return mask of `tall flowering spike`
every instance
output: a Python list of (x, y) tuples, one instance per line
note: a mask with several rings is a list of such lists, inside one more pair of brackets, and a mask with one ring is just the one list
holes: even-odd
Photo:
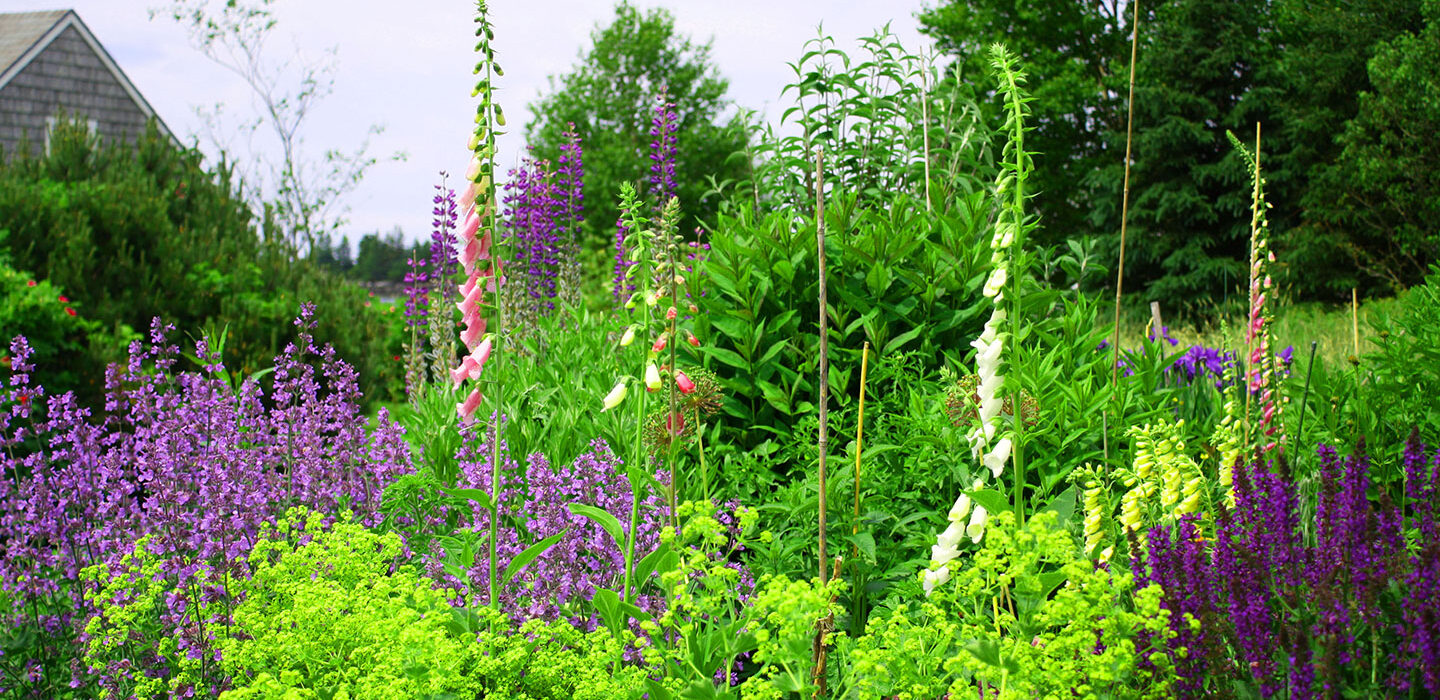
[[(501, 262), (490, 255), (490, 242), (495, 234), (496, 194), (494, 175), (497, 127), (503, 126), (504, 118), (499, 106), (493, 100), (492, 79), (501, 73), (492, 47), (493, 29), (488, 20), (486, 1), (477, 2), (476, 51), (481, 55), (473, 70), (477, 80), (473, 95), (480, 97), (475, 120), (476, 126), (469, 143), (472, 154), (466, 170), (467, 187), (461, 200), (472, 200), (457, 234), (458, 260), (468, 277), (460, 289), (460, 300), (457, 304), (464, 328), (459, 337), (472, 356), (482, 341), (487, 323), (483, 307), (483, 293), (494, 289), (501, 274)], [(468, 365), (464, 362), (450, 374), (458, 381), (478, 376), (473, 357), (467, 357)], [(474, 390), (460, 408), (461, 415), (468, 420), (478, 406), (480, 393)], [(495, 307), (497, 326), (504, 328), (500, 320), (501, 303), (497, 297)]]
[[(984, 296), (992, 300), (992, 312), (980, 336), (970, 344), (975, 348), (978, 381), (976, 415), (978, 420), (967, 435), (972, 454), (997, 479), (1003, 473), (1006, 463), (1013, 460), (1018, 464), (1017, 439), (1002, 435), (1003, 392), (1009, 388), (1001, 371), (1007, 340), (1006, 321), (1015, 329), (1018, 322), (1006, 309), (1007, 290), (1018, 286), (1018, 274), (1013, 268), (1019, 263), (1012, 249), (1023, 244), (1025, 229), (1023, 205), (1025, 180), (1029, 167), (1029, 156), (1023, 145), (1025, 105), (1023, 89), (1024, 75), (1014, 68), (1014, 59), (998, 43), (992, 50), (992, 60), (1000, 81), (1000, 92), (1006, 96), (1008, 138), (995, 190), (1000, 207), (990, 244), (992, 268), (983, 289)], [(976, 506), (964, 533), (977, 545), (983, 536), (988, 514), (984, 508)], [(925, 583), (928, 594), (932, 580), (948, 579), (948, 562), (934, 558), (931, 575), (938, 571), (947, 572), (933, 577), (928, 573)], [(1023, 424), (1016, 409), (1013, 431)], [(1021, 402), (1017, 390), (1011, 401), (1018, 406)]]
[(674, 104), (668, 100), (668, 87), (662, 86), (656, 97), (650, 132), (650, 191), (658, 214), (671, 199), (677, 196), (678, 190), (676, 175), (676, 164), (678, 119)]
[(561, 250), (558, 258), (561, 262), (559, 277), (559, 297), (570, 304), (578, 304), (580, 300), (581, 254), (580, 242), (582, 234), (580, 227), (584, 219), (584, 204), (583, 183), (584, 173), (582, 144), (573, 123), (568, 123), (566, 131), (561, 134), (564, 142), (561, 146), (556, 171), (555, 189), (560, 213), (556, 220), (558, 244)]
[(405, 323), (410, 335), (405, 344), (405, 383), (407, 396), (415, 400), (419, 399), (421, 389), (425, 381), (425, 371), (422, 329), (427, 326), (427, 318), (429, 314), (429, 277), (426, 259), (418, 259), (413, 253), (407, 261), (409, 268), (404, 277), (406, 298), (405, 309)]
[(451, 286), (458, 271), (457, 231), (458, 211), (455, 191), (447, 187), (448, 173), (441, 171), (441, 184), (435, 186), (431, 245), (430, 270), (435, 282), (434, 288), (439, 297), (436, 312), (430, 315), (428, 327), (430, 349), (432, 360), (430, 375), (437, 380), (447, 372), (456, 355), (456, 335), (453, 317), (449, 310), (454, 291)]
[[(1266, 181), (1261, 174), (1257, 152), (1252, 154), (1234, 134), (1227, 131), (1227, 135), (1249, 166), (1252, 179), (1252, 233), (1249, 272), (1249, 311), (1246, 336), (1250, 353), (1245, 385), (1250, 395), (1258, 401), (1259, 417), (1258, 426), (1265, 439), (1257, 441), (1267, 450), (1273, 448), (1282, 436), (1277, 434), (1280, 426), (1280, 411), (1283, 401), (1275, 389), (1284, 371), (1270, 344), (1270, 327), (1273, 322), (1273, 314), (1270, 308), (1275, 292), (1269, 266), (1275, 259), (1273, 252), (1269, 249), (1267, 211), (1270, 206), (1265, 200), (1263, 188)], [(1257, 125), (1257, 149), (1259, 133)]]

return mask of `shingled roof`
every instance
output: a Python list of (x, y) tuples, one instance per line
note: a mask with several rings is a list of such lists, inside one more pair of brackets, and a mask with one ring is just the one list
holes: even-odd
[(74, 10), (53, 10), (36, 12), (0, 13), (0, 144), (7, 153), (13, 151), (23, 133), (28, 133), (33, 147), (42, 143), (51, 117), (60, 109), (89, 120), (103, 138), (132, 141), (142, 134), (146, 120), (154, 118), (163, 134), (174, 136)]

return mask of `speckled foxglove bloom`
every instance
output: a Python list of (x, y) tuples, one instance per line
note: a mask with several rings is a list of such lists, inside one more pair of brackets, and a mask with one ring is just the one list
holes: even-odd
[[(491, 233), (487, 224), (482, 232), (482, 212), (473, 205), (466, 214), (459, 236), (459, 261), (467, 276), (466, 282), (459, 289), (461, 299), (457, 304), (464, 328), (460, 335), (462, 342), (472, 355), (480, 346), (487, 324), (483, 309), (483, 297), (488, 292), (494, 292), (496, 288), (493, 270), (488, 264), (491, 244)], [(455, 408), (465, 422), (471, 420), (482, 400), (481, 390), (476, 386)], [(467, 177), (473, 186), (483, 184), (488, 189), (488, 174), (484, 174), (478, 153), (467, 170)], [(457, 384), (467, 378), (478, 379), (479, 373), (471, 358), (467, 356), (470, 366), (464, 364), (452, 371), (452, 378), (458, 377)], [(493, 203), (485, 202), (486, 216), (493, 211)]]

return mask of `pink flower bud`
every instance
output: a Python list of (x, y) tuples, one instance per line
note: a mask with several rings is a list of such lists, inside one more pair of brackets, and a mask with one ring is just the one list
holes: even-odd
[(696, 348), (700, 347), (700, 342), (696, 336), (690, 331), (686, 331), (686, 340), (691, 346)]
[(652, 346), (651, 352), (656, 353), (663, 351), (667, 344), (668, 340), (668, 333), (662, 333)]
[(675, 307), (672, 306), (667, 309), (666, 315), (666, 320), (672, 320), (676, 319), (677, 315), (677, 311)]

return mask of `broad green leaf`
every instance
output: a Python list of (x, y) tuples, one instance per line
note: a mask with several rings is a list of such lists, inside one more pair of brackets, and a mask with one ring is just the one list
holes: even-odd
[(501, 578), (502, 584), (507, 584), (526, 566), (556, 543), (568, 533), (568, 529), (544, 539), (528, 548), (512, 559), (505, 569)]
[(441, 491), (448, 495), (460, 498), (465, 498), (480, 504), (483, 509), (492, 509), (492, 502), (488, 493), (480, 489), (448, 489), (442, 488)]
[(991, 489), (981, 489), (968, 492), (974, 502), (984, 507), (991, 515), (1003, 512), (1010, 512), (1011, 504), (1007, 496), (998, 491)]
[(623, 526), (618, 518), (603, 509), (589, 504), (569, 503), (566, 507), (571, 513), (585, 517), (599, 525), (610, 535), (617, 546), (623, 546), (625, 539)]

